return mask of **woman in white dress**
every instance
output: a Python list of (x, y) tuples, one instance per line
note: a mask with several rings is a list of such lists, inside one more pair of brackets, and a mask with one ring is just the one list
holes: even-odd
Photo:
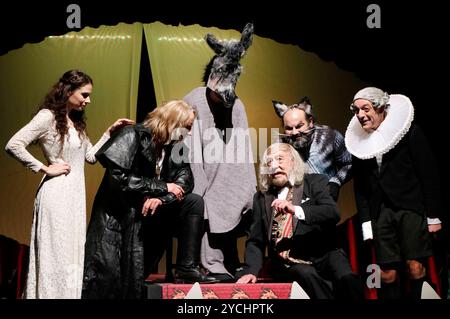
[[(96, 145), (92, 146), (86, 133), (84, 109), (90, 103), (93, 81), (87, 74), (77, 70), (70, 70), (63, 75), (46, 96), (38, 112), (28, 124), (21, 129), (10, 139), (5, 148), (7, 152), (32, 171), (45, 173), (35, 197), (30, 249), (29, 272), (23, 298), (81, 298), (84, 255), (84, 246), (86, 235), (86, 214), (84, 160), (94, 165), (96, 161), (95, 153), (109, 138), (111, 132), (121, 126), (134, 123), (127, 119), (119, 119), (107, 129)], [(34, 142), (38, 142), (47, 160), (47, 165), (43, 164), (27, 151), (25, 147)]]

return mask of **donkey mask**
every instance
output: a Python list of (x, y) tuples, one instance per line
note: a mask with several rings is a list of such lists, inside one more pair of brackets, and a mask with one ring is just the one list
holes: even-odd
[(225, 107), (232, 107), (236, 98), (235, 87), (242, 70), (242, 66), (239, 62), (252, 42), (252, 37), (254, 30), (253, 24), (248, 23), (242, 32), (240, 41), (218, 41), (212, 34), (208, 34), (204, 37), (207, 43), (215, 53), (215, 55), (206, 67), (203, 80), (209, 88), (219, 94), (224, 103)]

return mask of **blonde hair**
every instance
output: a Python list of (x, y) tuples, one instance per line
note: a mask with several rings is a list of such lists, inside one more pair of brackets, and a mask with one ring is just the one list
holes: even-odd
[(188, 123), (190, 117), (190, 113), (194, 112), (195, 117), (197, 114), (196, 110), (191, 106), (182, 100), (172, 100), (161, 106), (159, 106), (149, 113), (143, 123), (143, 125), (152, 131), (153, 138), (152, 138), (157, 147), (162, 145), (169, 141), (172, 133), (176, 128), (185, 127)]
[(272, 185), (272, 180), (271, 175), (269, 172), (269, 167), (267, 163), (270, 155), (275, 153), (279, 151), (289, 154), (293, 163), (293, 166), (288, 178), (292, 186), (302, 184), (305, 172), (305, 164), (298, 153), (290, 144), (284, 143), (274, 143), (267, 148), (264, 153), (262, 161), (260, 165), (260, 173), (259, 177), (260, 181), (260, 189), (263, 191), (267, 191)]

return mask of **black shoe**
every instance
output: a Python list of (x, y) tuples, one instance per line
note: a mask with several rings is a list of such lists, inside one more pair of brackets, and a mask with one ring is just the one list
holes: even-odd
[(215, 283), (219, 282), (216, 278), (208, 275), (205, 275), (200, 269), (200, 267), (196, 266), (198, 267), (185, 268), (187, 267), (178, 267), (175, 272), (175, 283), (181, 284), (184, 283), (197, 283), (195, 282), (204, 283)]
[(223, 283), (233, 283), (236, 281), (234, 277), (226, 273), (208, 273), (208, 275), (214, 277), (218, 282)]

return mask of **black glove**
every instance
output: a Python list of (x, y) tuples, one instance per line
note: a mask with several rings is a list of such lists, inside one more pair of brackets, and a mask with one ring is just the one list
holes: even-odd
[(333, 182), (329, 182), (328, 185), (329, 192), (331, 196), (334, 200), (336, 202), (337, 202), (339, 194), (340, 189), (340, 185), (337, 185), (339, 184)]

